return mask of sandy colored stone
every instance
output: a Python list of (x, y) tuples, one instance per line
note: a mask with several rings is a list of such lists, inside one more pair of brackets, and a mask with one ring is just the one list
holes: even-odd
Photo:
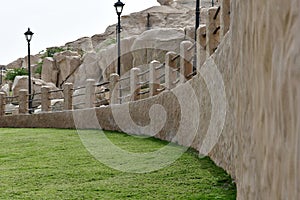
[(172, 0), (157, 0), (159, 4), (160, 3), (162, 5), (168, 5), (166, 6), (170, 5), (172, 5), (170, 4), (174, 1)]
[(208, 9), (207, 13), (206, 32), (206, 54), (207, 58), (210, 57), (217, 48), (220, 42), (220, 30), (219, 32), (220, 26), (220, 14), (217, 7), (213, 7), (209, 9)]
[(6, 66), (7, 69), (12, 69), (21, 68), (23, 66), (24, 58), (20, 58), (16, 60), (11, 63), (10, 63), (7, 65)]
[(74, 78), (74, 87), (78, 87), (83, 86), (86, 84), (86, 80), (89, 79), (93, 79), (99, 82), (102, 80), (102, 71), (98, 63), (98, 57), (96, 53), (88, 53), (84, 55), (82, 64), (81, 64), (76, 72), (75, 71)]
[(66, 43), (65, 46), (75, 50), (83, 50), (85, 52), (90, 52), (94, 50), (93, 46), (92, 39), (88, 37), (84, 37), (82, 38), (81, 38), (73, 42)]
[(68, 56), (71, 57), (76, 57), (81, 56), (77, 53), (79, 52), (68, 50), (64, 51), (56, 53), (55, 53), (53, 57), (55, 61), (60, 62), (66, 57)]
[[(108, 80), (109, 75), (116, 72), (117, 64), (117, 44), (115, 43), (105, 48), (100, 46), (99, 47), (99, 48), (103, 48), (97, 55), (99, 61), (98, 62), (103, 74), (99, 74), (99, 76), (103, 76), (103, 80)], [(121, 40), (121, 64), (122, 62), (121, 69), (121, 74), (124, 74), (130, 70), (133, 66), (133, 57), (131, 49), (133, 44), (137, 37), (138, 36), (133, 36), (131, 37), (125, 38)]]
[(9, 85), (8, 84), (4, 84), (0, 89), (0, 92), (4, 92), (7, 96), (9, 93)]
[(143, 66), (141, 65), (148, 64), (153, 60), (157, 60), (163, 63), (165, 58), (165, 54), (169, 51), (173, 51), (179, 53), (180, 46), (180, 42), (182, 42), (185, 38), (184, 30), (180, 29), (156, 29), (145, 32), (136, 39), (133, 45), (131, 50), (133, 53), (133, 60), (134, 58), (133, 65), (136, 67)]
[(56, 61), (56, 65), (59, 71), (58, 82), (58, 86), (61, 86), (63, 83), (68, 82), (74, 83), (75, 81), (75, 74), (82, 62), (81, 63), (81, 58), (78, 56), (63, 56), (65, 57), (60, 56), (59, 57), (55, 57)]
[(201, 25), (197, 30), (197, 62), (197, 69), (200, 69), (202, 65), (203, 65), (206, 60), (206, 50), (207, 46), (206, 39), (206, 25)]
[(228, 31), (230, 26), (230, 0), (220, 0), (221, 8), (222, 8), (220, 14), (221, 21), (220, 22), (220, 40), (222, 40), (225, 35)]
[[(31, 69), (31, 73), (34, 74), (35, 72), (34, 64), (35, 65), (36, 65), (40, 62), (42, 61), (42, 60), (39, 55), (31, 55), (30, 58)], [(22, 62), (22, 67), (28, 69), (28, 57), (27, 55), (24, 59), (23, 64)]]
[(49, 57), (45, 58), (44, 58), (43, 62), (41, 78), (43, 80), (46, 82), (51, 82), (55, 84), (57, 84), (58, 74), (58, 69), (57, 69), (55, 60), (52, 58), (47, 58)]

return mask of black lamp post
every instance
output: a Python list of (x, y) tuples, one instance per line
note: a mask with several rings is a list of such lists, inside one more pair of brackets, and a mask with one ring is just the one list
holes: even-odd
[(32, 105), (31, 88), (31, 72), (30, 55), (30, 42), (34, 33), (30, 31), (30, 28), (28, 28), (28, 29), (24, 34), (26, 38), (28, 45), (28, 94), (29, 92), (28, 99), (28, 106), (29, 114), (33, 113), (32, 112)]
[[(121, 75), (121, 46), (120, 44), (121, 40), (120, 42), (121, 25), (121, 16), (123, 9), (123, 8), (125, 4), (119, 0), (117, 0), (119, 1), (115, 3), (114, 6), (116, 10), (116, 12), (118, 16), (117, 34), (118, 51), (118, 55), (117, 72), (120, 77)], [(120, 94), (119, 94), (120, 96), (119, 97), (121, 98), (121, 91), (120, 89)], [(121, 103), (121, 99), (120, 100)]]
[(0, 80), (0, 84), (1, 86), (3, 82), (2, 78), (3, 79), (2, 75), (3, 77), (3, 66), (1, 66), (1, 71)]
[(199, 28), (200, 24), (200, 0), (196, 0), (196, 11), (195, 15), (196, 13), (195, 28), (195, 41), (197, 41), (197, 29)]
[(148, 13), (147, 16), (147, 30), (150, 30), (151, 29), (150, 18), (150, 13)]
[[(197, 31), (200, 25), (200, 0), (196, 0), (196, 10), (195, 17), (196, 15), (195, 24), (195, 44), (197, 44)], [(196, 64), (197, 66), (197, 49), (195, 45), (195, 49), (194, 52), (195, 50), (194, 59), (194, 64), (193, 71), (195, 71), (197, 67)], [(198, 42), (200, 42), (199, 40)]]

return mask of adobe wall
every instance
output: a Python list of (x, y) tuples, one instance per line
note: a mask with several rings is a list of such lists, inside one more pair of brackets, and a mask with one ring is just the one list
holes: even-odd
[(262, 0), (245, 1), (237, 0), (232, 2), (232, 21), (231, 26), (232, 34), (229, 65), (228, 69), (232, 79), (229, 98), (231, 104), (234, 122), (233, 130), (234, 152), (234, 162), (238, 188), (239, 199), (300, 199), (300, 176), (299, 172), (300, 164), (300, 134), (300, 39), (299, 35), (300, 29), (300, 1), (296, 0)]

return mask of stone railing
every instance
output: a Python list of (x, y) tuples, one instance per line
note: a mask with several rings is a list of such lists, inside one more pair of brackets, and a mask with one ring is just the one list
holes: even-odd
[(138, 68), (131, 69), (129, 74), (120, 78), (117, 74), (112, 74), (114, 82), (115, 94), (111, 100), (111, 103), (114, 104), (143, 99), (156, 95), (160, 93), (165, 90), (171, 90), (179, 84), (185, 83), (187, 80), (191, 79), (194, 74), (193, 69), (192, 60), (193, 62), (193, 50), (195, 46), (192, 42), (188, 41), (183, 41), (180, 46), (180, 54), (176, 54), (175, 52), (168, 52), (165, 57), (165, 63), (160, 63), (157, 61), (152, 61), (149, 65), (148, 69), (142, 71)]
[[(63, 89), (53, 90), (46, 86), (43, 86), (40, 93), (36, 93), (29, 95), (27, 90), (24, 89), (19, 91), (19, 95), (10, 97), (6, 96), (5, 93), (0, 93), (0, 116), (15, 114), (24, 114), (29, 113), (29, 96), (39, 95), (40, 98), (31, 98), (32, 108), (31, 113), (47, 112), (68, 110), (72, 110), (79, 105), (83, 105), (82, 109), (83, 108), (88, 108), (97, 107), (105, 101), (109, 101), (109, 99), (97, 100), (99, 95), (109, 93), (110, 89), (106, 88), (97, 89), (100, 87), (108, 85), (110, 86), (110, 82), (97, 83), (92, 79), (88, 79), (85, 86), (74, 88), (72, 83), (66, 83), (63, 85)], [(61, 98), (53, 98), (51, 94), (62, 92), (64, 96)], [(74, 98), (78, 97), (83, 97), (83, 101), (77, 104), (73, 103)], [(58, 106), (54, 105), (56, 101), (62, 104)], [(5, 108), (10, 105), (17, 105), (12, 108)], [(80, 91), (80, 94), (76, 94), (76, 91)]]
[(223, 39), (226, 33), (228, 32), (230, 24), (230, 0), (223, 0), (219, 2), (220, 6), (214, 6), (208, 9), (206, 19), (206, 25), (202, 24), (197, 30), (197, 66), (198, 68), (202, 66), (208, 57), (209, 57), (217, 50), (218, 46)]

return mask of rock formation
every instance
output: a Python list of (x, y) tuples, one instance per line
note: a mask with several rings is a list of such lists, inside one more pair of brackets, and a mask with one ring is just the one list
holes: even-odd
[(41, 79), (45, 81), (46, 82), (51, 82), (57, 84), (58, 79), (58, 75), (59, 71), (56, 65), (56, 63), (54, 59), (50, 57), (47, 57), (43, 59), (43, 64), (42, 68)]
[(170, 6), (173, 2), (173, 0), (157, 0), (161, 5), (165, 5)]
[[(193, 39), (194, 35), (195, 11), (195, 0), (157, 0), (162, 6), (155, 6), (145, 10), (127, 15), (122, 17), (122, 59), (122, 73), (125, 73), (134, 66), (141, 65), (154, 59), (163, 61), (162, 55), (160, 49), (176, 51), (179, 47), (175, 45), (184, 39)], [(56, 54), (52, 57), (45, 57), (42, 53), (31, 57), (31, 72), (34, 75), (37, 68), (42, 64), (41, 80), (54, 83), (57, 87), (61, 87), (64, 82), (71, 82), (78, 86), (84, 83), (87, 78), (92, 78), (99, 81), (108, 79), (109, 74), (116, 71), (117, 50), (115, 45), (116, 41), (116, 25), (110, 25), (103, 34), (97, 34), (91, 37), (84, 37), (72, 42), (67, 43), (62, 47), (58, 47), (67, 50)], [(16, 60), (5, 67), (8, 69), (22, 68), (27, 68), (27, 57)], [(205, 23), (205, 19), (206, 7), (211, 5), (211, 0), (202, 0), (201, 23)], [(168, 35), (171, 29), (177, 29), (176, 33)], [(178, 38), (174, 40), (174, 34)]]
[(58, 86), (60, 87), (66, 82), (74, 83), (75, 72), (79, 69), (78, 68), (81, 64), (81, 58), (77, 52), (67, 51), (63, 51), (65, 52), (58, 53), (54, 55), (54, 59), (56, 63), (57, 68), (59, 73), (58, 78)]
[(5, 84), (0, 88), (0, 92), (3, 92), (7, 95), (9, 95), (9, 84)]
[[(50, 90), (58, 90), (58, 88), (52, 83), (48, 83), (40, 79), (32, 78), (32, 83), (31, 81), (32, 89), (32, 94), (36, 94), (36, 95), (33, 95), (33, 99), (34, 101), (33, 105), (36, 106), (40, 105), (40, 103), (41, 95), (35, 93), (41, 93), (41, 90), (42, 86), (46, 86), (50, 88)], [(13, 96), (18, 96), (21, 89), (27, 89), (28, 91), (28, 76), (17, 76), (14, 81), (13, 84), (12, 88)], [(56, 93), (51, 93), (50, 99), (58, 99), (63, 98), (63, 93), (61, 92), (54, 92)]]

